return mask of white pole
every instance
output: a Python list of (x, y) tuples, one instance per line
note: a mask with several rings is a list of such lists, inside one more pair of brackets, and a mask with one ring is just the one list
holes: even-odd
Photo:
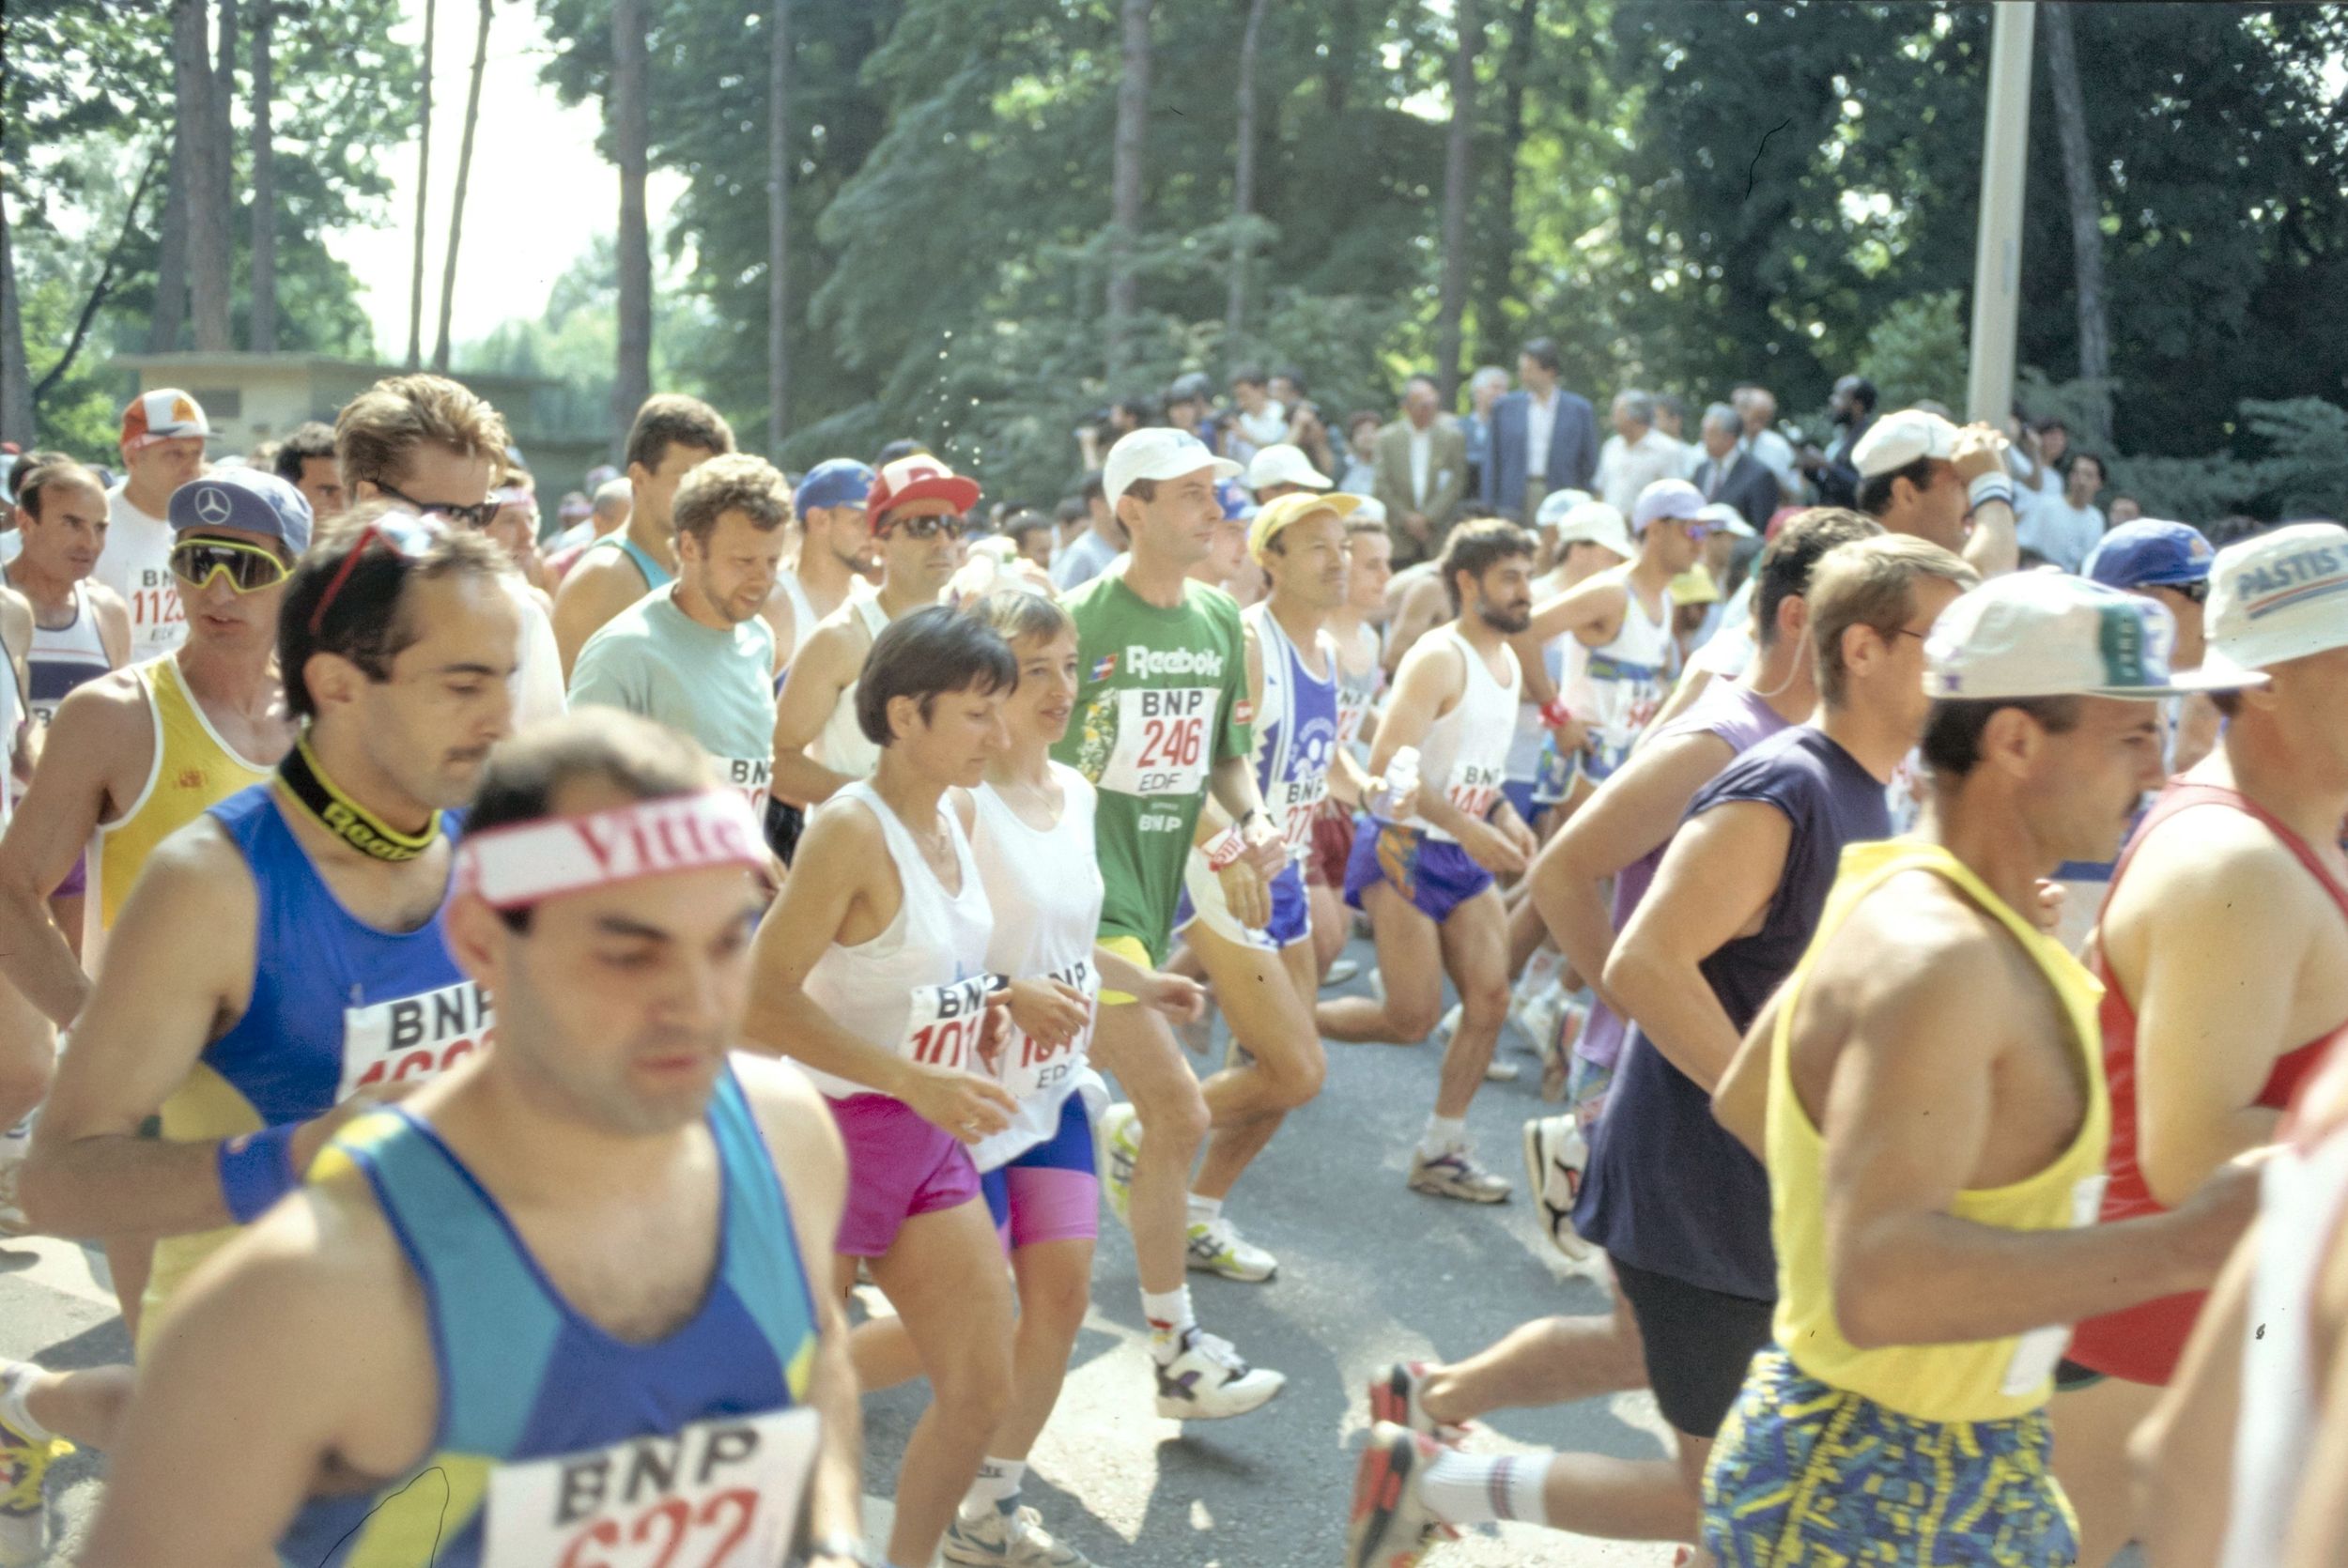
[(1987, 110), (1984, 146), (1968, 392), (1968, 417), (2001, 430), (2013, 406), (2021, 254), (2021, 225), (2026, 179), (2030, 101), (2035, 14), (2035, 0), (2004, 0), (1994, 6)]

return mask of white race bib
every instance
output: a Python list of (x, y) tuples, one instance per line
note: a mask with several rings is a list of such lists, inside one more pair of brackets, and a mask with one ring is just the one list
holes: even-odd
[(1481, 821), (1487, 819), (1501, 795), (1504, 771), (1501, 766), (1480, 766), (1472, 762), (1462, 761), (1455, 767), (1446, 793), (1449, 804), (1470, 820)]
[(813, 1408), (795, 1408), (755, 1416), (719, 1418), (689, 1423), (675, 1437), (646, 1437), (579, 1453), (497, 1467), (490, 1475), (482, 1560), (485, 1568), (768, 1568), (781, 1561), (797, 1522), (800, 1499), (818, 1446), (821, 1423)]
[(1324, 771), (1301, 780), (1273, 782), (1267, 806), (1274, 821), (1281, 824), (1283, 838), (1292, 858), (1303, 859), (1309, 852), (1312, 830), (1321, 804), (1328, 796), (1328, 776)]
[(1099, 974), (1088, 957), (1048, 976), (1083, 992), (1092, 1011), (1077, 1038), (1062, 1047), (1050, 1047), (1016, 1028), (1009, 1031), (996, 1076), (1006, 1090), (1023, 1103), (1050, 1094), (1080, 1068), (1086, 1058), (1100, 986)]
[[(2037, 1329), (2019, 1337), (2000, 1386), (2000, 1392), (2011, 1397), (2025, 1397), (2039, 1389), (2054, 1373), (2072, 1338), (2072, 1325), (2062, 1324)], [(2077, 1229), (2095, 1222), (2100, 1213), (2109, 1175), (2099, 1171), (2080, 1179), (2073, 1188), (2071, 1225)]]
[(175, 576), (165, 567), (142, 568), (135, 574), (130, 598), (132, 658), (134, 662), (155, 653), (176, 651), (186, 637), (185, 613)]
[(1129, 688), (1118, 692), (1118, 725), (1114, 750), (1098, 782), (1099, 789), (1139, 797), (1193, 795), (1201, 791), (1210, 766), (1213, 740), (1210, 732), (1223, 693), (1219, 687)]
[(769, 792), (772, 764), (771, 758), (724, 759), (721, 761), (728, 783), (743, 792), (754, 814), (762, 821)]
[(345, 1010), (341, 1075), (336, 1096), (337, 1103), (362, 1089), (371, 1089), (386, 1084), (423, 1081), (446, 1070), (494, 1038), (494, 1022), (490, 1001), (473, 981), (462, 980), (423, 994)]
[(906, 1034), (900, 1053), (915, 1062), (961, 1070), (978, 1050), (983, 1026), (989, 979), (981, 974), (949, 985), (919, 988), (912, 992)]

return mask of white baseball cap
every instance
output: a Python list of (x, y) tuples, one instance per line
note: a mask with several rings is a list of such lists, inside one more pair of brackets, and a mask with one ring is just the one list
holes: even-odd
[(2238, 542), (2218, 552), (2210, 567), (2210, 591), (2204, 612), (2208, 644), (2203, 666), (2246, 675), (2280, 663), (2348, 645), (2348, 530), (2333, 522), (2297, 524)]
[(1568, 508), (1555, 523), (1555, 543), (1560, 551), (1575, 543), (1589, 543), (1610, 550), (1626, 561), (1638, 552), (1626, 521), (1616, 508), (1601, 500), (1587, 500)]
[(1537, 529), (1550, 529), (1559, 524), (1571, 510), (1595, 499), (1589, 491), (1574, 488), (1567, 488), (1548, 492), (1537, 510), (1535, 524)]
[(1259, 449), (1248, 466), (1244, 483), (1249, 491), (1257, 492), (1274, 484), (1295, 484), (1310, 489), (1326, 491), (1333, 488), (1333, 481), (1319, 471), (1300, 448), (1289, 443), (1277, 443)]
[(2011, 699), (2082, 695), (2126, 699), (2149, 699), (2263, 684), (2264, 676), (2221, 674), (2209, 669), (2171, 672), (2175, 623), (2165, 605), (2049, 568), (1997, 576), (1957, 597), (1939, 617), (1924, 643), (1926, 695), (1938, 699)]
[(1685, 479), (1666, 478), (1652, 482), (1641, 493), (1634, 503), (1630, 522), (1635, 532), (1643, 533), (1656, 521), (1664, 519), (1690, 520), (1701, 516), (1705, 503), (1701, 491)]
[(1359, 498), (1358, 502), (1352, 515), (1352, 518), (1387, 524), (1390, 520), (1383, 502), (1372, 497)]
[(1237, 478), (1242, 471), (1240, 464), (1217, 457), (1196, 436), (1173, 427), (1144, 427), (1127, 433), (1112, 446), (1104, 465), (1104, 491), (1112, 509), (1134, 481), (1168, 481), (1210, 468), (1214, 481)]
[(1960, 428), (1945, 417), (1917, 408), (1907, 408), (1882, 416), (1861, 436), (1851, 450), (1851, 462), (1863, 479), (1896, 471), (1921, 459), (1949, 460), (1954, 455)]
[(1753, 538), (1759, 536), (1738, 508), (1722, 502), (1706, 504), (1698, 513), (1696, 516), (1711, 521), (1719, 530), (1742, 538)]

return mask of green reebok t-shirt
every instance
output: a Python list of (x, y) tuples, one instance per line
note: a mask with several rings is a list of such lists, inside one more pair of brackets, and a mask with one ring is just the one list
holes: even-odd
[(1054, 754), (1097, 786), (1096, 851), (1104, 884), (1101, 934), (1137, 938), (1156, 963), (1165, 960), (1185, 863), (1213, 763), (1253, 751), (1239, 607), (1229, 593), (1202, 584), (1186, 582), (1182, 606), (1165, 609), (1143, 601), (1114, 573), (1084, 583), (1064, 600), (1079, 634), (1079, 691), (1071, 727)]

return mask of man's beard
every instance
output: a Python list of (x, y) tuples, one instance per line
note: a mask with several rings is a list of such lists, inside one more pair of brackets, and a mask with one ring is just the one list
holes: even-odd
[(1530, 626), (1530, 606), (1520, 608), (1506, 608), (1487, 604), (1479, 605), (1477, 614), (1486, 625), (1505, 635), (1513, 636), (1524, 633)]

